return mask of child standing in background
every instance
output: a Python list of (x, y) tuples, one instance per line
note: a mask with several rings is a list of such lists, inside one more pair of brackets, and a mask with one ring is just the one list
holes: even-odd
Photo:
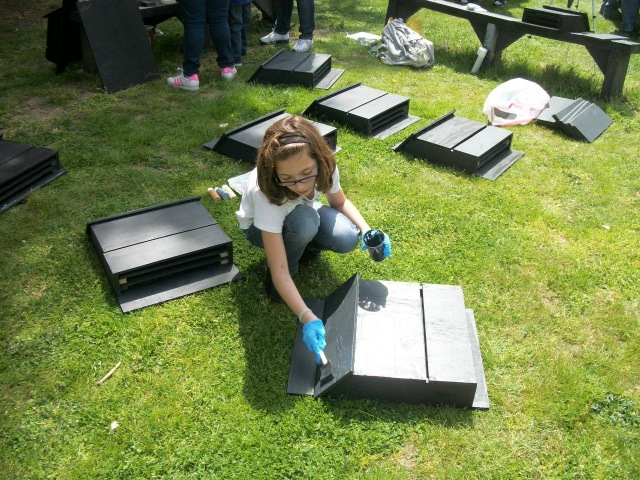
[(235, 66), (242, 66), (242, 57), (246, 54), (248, 33), (250, 27), (251, 15), (251, 6), (252, 0), (230, 0), (229, 6), (228, 21), (231, 38), (231, 45), (234, 57)]

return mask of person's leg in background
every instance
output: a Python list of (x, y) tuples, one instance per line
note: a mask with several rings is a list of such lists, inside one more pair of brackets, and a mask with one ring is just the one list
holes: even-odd
[(265, 45), (272, 44), (284, 44), (289, 43), (289, 32), (291, 24), (291, 18), (293, 10), (293, 4), (294, 0), (274, 0), (273, 4), (276, 12), (276, 20), (274, 30), (270, 33), (260, 39), (260, 42)]
[(206, 22), (209, 26), (210, 36), (217, 53), (217, 63), (220, 68), (222, 77), (228, 80), (233, 79), (237, 72), (234, 65), (234, 59), (231, 47), (231, 39), (228, 22), (229, 0), (206, 0)]
[(230, 5), (229, 9), (228, 20), (231, 41), (231, 45), (235, 66), (238, 66), (242, 64), (242, 51), (243, 29), (243, 13), (244, 5)]
[(252, 10), (252, 3), (253, 2), (249, 1), (242, 6), (242, 12), (243, 24), (241, 40), (242, 44), (241, 53), (242, 56), (245, 56), (247, 52), (247, 45), (251, 22)]
[(626, 34), (632, 34), (634, 31), (639, 12), (640, 6), (640, 0), (621, 0), (621, 12), (622, 16), (621, 27), (621, 31)]
[(293, 48), (294, 51), (302, 52), (307, 51), (313, 46), (313, 35), (315, 28), (315, 0), (297, 0), (297, 8), (299, 20), (299, 26), (300, 36), (296, 44)]
[(180, 0), (179, 5), (181, 10), (184, 35), (184, 47), (182, 73), (175, 77), (169, 77), (167, 81), (169, 85), (186, 90), (197, 90), (199, 87), (199, 79), (200, 59), (205, 37), (205, 29), (206, 7), (205, 0)]

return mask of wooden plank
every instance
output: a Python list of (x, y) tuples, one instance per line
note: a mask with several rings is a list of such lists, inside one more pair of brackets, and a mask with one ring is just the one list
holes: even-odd
[(484, 409), (489, 409), (489, 400), (481, 353), (480, 348), (476, 324), (473, 310), (467, 308), (466, 313), (468, 326), (472, 349), (473, 358), (477, 381), (477, 386), (473, 402), (473, 408)]
[(408, 111), (409, 98), (393, 94), (387, 94), (376, 98), (358, 107), (351, 110), (348, 114), (367, 119), (373, 118), (380, 114), (391, 110), (395, 111), (397, 110), (402, 111), (405, 115)]
[(117, 300), (124, 313), (171, 300), (240, 279), (242, 275), (234, 265), (230, 264), (211, 269), (204, 269), (192, 271), (185, 275), (177, 275), (155, 282), (151, 282), (125, 292), (117, 296)]
[(442, 146), (445, 148), (451, 149), (474, 135), (486, 126), (475, 121), (461, 117), (457, 117), (453, 116), (448, 118), (445, 122), (436, 124), (434, 127), (418, 137), (420, 140)]
[(169, 205), (164, 208), (150, 209), (111, 220), (105, 219), (89, 226), (103, 252), (109, 252), (184, 232), (190, 230), (216, 224), (215, 220), (198, 200), (192, 202)]
[(609, 99), (621, 94), (629, 63), (629, 56), (640, 52), (640, 43), (632, 41), (618, 35), (610, 34), (598, 34), (590, 32), (570, 32), (544, 26), (527, 23), (515, 18), (487, 11), (468, 10), (466, 6), (443, 0), (389, 0), (385, 22), (390, 18), (407, 18), (422, 8), (466, 19), (470, 22), (479, 40), (488, 49), (487, 64), (500, 58), (501, 52), (524, 35), (532, 35), (585, 46), (605, 76), (599, 97)]
[(348, 112), (364, 104), (382, 96), (386, 95), (386, 93), (382, 91), (361, 85), (352, 91), (344, 92), (343, 94), (329, 98), (321, 103), (325, 110), (332, 109), (342, 112)]
[(423, 289), (425, 330), (427, 355), (428, 382), (467, 383), (477, 384), (466, 312), (462, 290), (459, 286), (446, 285), (424, 284)]
[(229, 238), (223, 230), (217, 225), (212, 225), (186, 231), (110, 251), (104, 254), (105, 259), (112, 273), (116, 275), (149, 265), (159, 264), (166, 260), (180, 257), (191, 253), (213, 248), (218, 245), (231, 242)]
[(58, 157), (56, 151), (43, 148), (33, 147), (25, 150), (3, 163), (0, 168), (0, 184), (7, 182), (21, 175), (27, 174), (30, 170), (44, 164), (48, 164), (52, 165), (51, 170), (54, 170), (58, 163)]
[(325, 352), (327, 359), (331, 362), (334, 379), (325, 385), (316, 384), (314, 392), (315, 397), (329, 393), (333, 387), (348, 380), (353, 371), (355, 347), (355, 337), (359, 283), (359, 274), (355, 274), (328, 297), (325, 304), (325, 314), (326, 344)]
[(331, 66), (331, 56), (326, 54), (311, 54), (294, 69), (296, 72), (305, 73), (313, 73), (320, 69), (325, 70), (328, 62), (329, 70)]
[(111, 93), (128, 88), (135, 85), (160, 78), (160, 76), (151, 47), (137, 3), (130, 0), (88, 0), (77, 3), (78, 12), (82, 21), (101, 80), (107, 92)]
[[(313, 395), (316, 381), (317, 367), (314, 354), (308, 350), (302, 339), (302, 324), (298, 322), (296, 337), (292, 357), (287, 389), (287, 393), (293, 395)], [(325, 300), (317, 298), (306, 298), (305, 301), (308, 307), (317, 315), (324, 316), (324, 310)]]
[(24, 152), (33, 146), (5, 140), (0, 140), (0, 166), (6, 162), (10, 160)]
[(420, 285), (416, 283), (373, 281), (361, 280), (358, 304), (354, 369), (354, 375), (404, 379), (427, 380), (425, 339)]

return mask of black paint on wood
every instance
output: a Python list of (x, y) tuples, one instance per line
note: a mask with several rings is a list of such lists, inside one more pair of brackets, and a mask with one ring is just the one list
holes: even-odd
[(129, 0), (90, 0), (77, 3), (78, 11), (102, 82), (108, 93), (116, 92), (135, 85), (160, 78), (147, 33), (136, 2)]
[(581, 99), (577, 99), (571, 104), (552, 116), (559, 127), (566, 133), (574, 138), (591, 142), (598, 138), (612, 123), (612, 119), (598, 106), (591, 102)]
[[(465, 308), (461, 287), (455, 286), (360, 280), (357, 273), (332, 293), (324, 303), (327, 344), (325, 352), (332, 365), (335, 380), (324, 387), (318, 383), (313, 355), (307, 351), (302, 341), (300, 327), (296, 339), (287, 393), (320, 396), (374, 398), (395, 402), (479, 408), (489, 408), (489, 404), (473, 311)], [(314, 306), (314, 311), (317, 315), (319, 306)]]
[(622, 92), (631, 54), (640, 53), (640, 44), (619, 35), (609, 34), (599, 34), (588, 32), (572, 32), (524, 22), (513, 17), (481, 9), (468, 9), (467, 6), (446, 0), (389, 0), (386, 16), (382, 19), (386, 23), (389, 18), (408, 18), (422, 8), (463, 18), (469, 21), (480, 42), (489, 49), (485, 63), (489, 64), (500, 59), (502, 52), (513, 43), (526, 35), (534, 35), (584, 46), (592, 57), (604, 75), (604, 79), (600, 93), (600, 98), (607, 99), (619, 96)]
[[(317, 365), (315, 359), (315, 355), (307, 349), (302, 339), (302, 333), (303, 325), (298, 322), (298, 325), (292, 358), (287, 388), (287, 393), (293, 395), (313, 395), (315, 390)], [(305, 298), (306, 306), (311, 309), (316, 315), (322, 316), (325, 309), (325, 300), (317, 298)]]
[(61, 167), (57, 151), (0, 139), (0, 213), (4, 211), (21, 201), (30, 193), (47, 184), (67, 172)]
[(405, 127), (419, 119), (408, 114), (409, 108), (409, 99), (401, 96), (364, 86), (357, 83), (317, 99), (305, 110), (304, 114), (308, 114), (322, 120), (335, 121), (350, 126), (355, 130), (370, 136), (382, 138), (398, 131), (397, 125), (401, 124)]
[(122, 310), (126, 312), (189, 294), (240, 278), (239, 272), (233, 264), (233, 252), (231, 240), (201, 204), (199, 196), (162, 205), (142, 209), (90, 222), (87, 226), (87, 231), (96, 249)]
[[(248, 80), (250, 82), (270, 84), (294, 84), (309, 87), (330, 88), (344, 71), (331, 69), (331, 56), (326, 54), (319, 54), (307, 52), (298, 52), (282, 49), (276, 53), (261, 65)], [(332, 78), (330, 82), (324, 80), (328, 77)]]
[(326, 299), (325, 310), (326, 347), (324, 351), (327, 358), (331, 363), (333, 379), (322, 386), (319, 381), (319, 375), (316, 376), (316, 384), (313, 396), (317, 397), (325, 394), (346, 381), (351, 375), (353, 371), (355, 348), (355, 338), (356, 318), (359, 284), (359, 274), (355, 274)]
[(540, 113), (536, 119), (536, 122), (546, 126), (553, 127), (559, 127), (559, 126), (553, 116), (572, 104), (576, 100), (567, 98), (552, 96), (549, 101), (547, 107)]
[(477, 174), (487, 179), (494, 180), (522, 156), (522, 152), (511, 150), (512, 133), (508, 130), (455, 116), (453, 110), (413, 134), (392, 148), (396, 151), (401, 151), (418, 158), (422, 158), (434, 163), (456, 168), (472, 174)]
[(534, 8), (526, 7), (523, 9), (522, 22), (543, 26), (567, 32), (585, 32), (589, 31), (589, 25), (588, 18), (585, 14), (559, 8), (550, 8), (546, 5), (541, 8)]
[[(291, 115), (286, 113), (284, 108), (253, 120), (241, 126), (235, 128), (226, 132), (220, 137), (204, 144), (204, 148), (215, 151), (227, 156), (255, 164), (258, 149), (268, 128), (277, 121)], [(317, 122), (312, 122), (326, 141), (329, 147), (335, 152), (337, 149), (337, 128)]]

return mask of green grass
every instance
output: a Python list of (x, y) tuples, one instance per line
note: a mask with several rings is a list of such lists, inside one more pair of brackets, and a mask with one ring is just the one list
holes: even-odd
[[(640, 325), (640, 172), (638, 148), (640, 141), (640, 56), (632, 57), (623, 97), (606, 103), (598, 99), (602, 76), (583, 47), (525, 36), (504, 52), (502, 62), (470, 75), (479, 43), (468, 22), (422, 10), (412, 20), (435, 45), (436, 65), (422, 70), (384, 66), (344, 34), (364, 31), (380, 34), (387, 6), (383, 0), (317, 0), (316, 52), (332, 54), (332, 67), (346, 70), (332, 91), (357, 82), (411, 98), (410, 113), (421, 118), (415, 125), (384, 140), (371, 139), (339, 126), (338, 155), (344, 189), (372, 225), (390, 233), (394, 257), (376, 265), (360, 250), (343, 256), (325, 253), (300, 273), (298, 284), (304, 296), (326, 296), (357, 271), (366, 279), (460, 285), (476, 318), (491, 407), (488, 411), (393, 404), (372, 400), (289, 397), (285, 392), (296, 325), (287, 308), (270, 304), (262, 293), (263, 253), (247, 244), (234, 221), (238, 200), (214, 204), (205, 193), (251, 166), (203, 149), (202, 144), (243, 123), (279, 109), (298, 114), (326, 92), (312, 88), (249, 85), (246, 80), (276, 49), (258, 47), (258, 38), (270, 28), (255, 13), (248, 58), (234, 83), (220, 81), (211, 49), (205, 50), (199, 93), (170, 90), (163, 81), (181, 62), (182, 25), (174, 19), (163, 23), (153, 48), (163, 78), (113, 94), (105, 94), (98, 78), (74, 64), (59, 76), (45, 59), (46, 24), (42, 18), (57, 2), (4, 0), (0, 24), (0, 123), (5, 139), (56, 149), (68, 174), (28, 196), (25, 202), (0, 214), (0, 412), (0, 477), (8, 479), (128, 478), (342, 478), (351, 479), (498, 478), (624, 479), (640, 477)], [(197, 195), (233, 241), (234, 260), (245, 279), (123, 315), (84, 228), (90, 220)], [(584, 98), (599, 104), (615, 122), (591, 145), (536, 124), (513, 127), (513, 147), (526, 153), (494, 183), (393, 152), (391, 147), (419, 128), (448, 112), (484, 123), (482, 103), (495, 86), (517, 76), (537, 82), (552, 95)], [(523, 6), (541, 6), (540, 2), (510, 2), (502, 11), (520, 18)], [(94, 384), (120, 360), (123, 366), (99, 388)], [(598, 17), (598, 33), (613, 31), (613, 24)], [(590, 14), (590, 3), (579, 7)]]

